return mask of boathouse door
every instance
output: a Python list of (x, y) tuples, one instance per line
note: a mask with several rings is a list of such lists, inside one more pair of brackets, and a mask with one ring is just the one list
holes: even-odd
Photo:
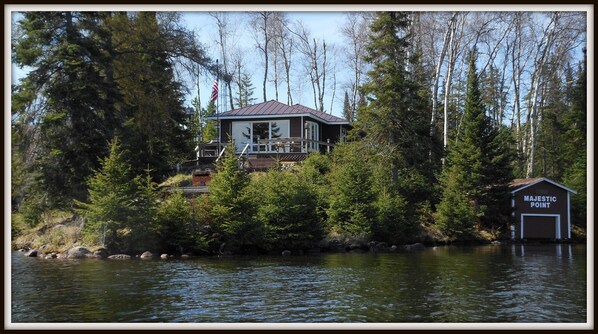
[(561, 239), (560, 222), (560, 215), (556, 214), (522, 214), (521, 221), (521, 239)]

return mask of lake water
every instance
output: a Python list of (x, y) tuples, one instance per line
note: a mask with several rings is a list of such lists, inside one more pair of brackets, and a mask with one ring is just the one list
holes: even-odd
[(13, 323), (82, 322), (127, 322), (230, 323), (243, 322), (276, 323), (362, 322), (375, 323), (509, 322), (526, 323), (585, 323), (587, 319), (586, 245), (519, 245), (429, 248), (419, 253), (367, 254), (321, 254), (305, 256), (275, 257), (242, 256), (225, 258), (207, 257), (185, 260), (47, 260), (25, 257), (23, 253), (13, 252), (11, 264), (11, 319)]

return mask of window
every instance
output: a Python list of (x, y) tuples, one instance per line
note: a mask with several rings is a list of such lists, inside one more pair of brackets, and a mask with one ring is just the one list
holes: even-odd
[(304, 125), (305, 129), (305, 139), (308, 139), (307, 144), (308, 152), (319, 151), (319, 145), (318, 141), (320, 140), (319, 133), (319, 127), (318, 123), (313, 122), (309, 121), (306, 121)]
[(243, 122), (232, 122), (232, 137), (235, 143), (237, 153), (241, 153), (247, 144), (249, 144), (248, 148), (249, 152), (273, 152), (274, 150), (273, 140), (277, 138), (284, 138), (289, 137), (290, 130), (289, 120), (282, 120), (278, 121), (265, 121)]

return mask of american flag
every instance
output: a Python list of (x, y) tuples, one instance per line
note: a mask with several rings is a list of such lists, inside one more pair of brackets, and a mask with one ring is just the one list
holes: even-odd
[(216, 79), (213, 84), (212, 88), (212, 92), (211, 96), (210, 101), (216, 101), (218, 97), (218, 79)]

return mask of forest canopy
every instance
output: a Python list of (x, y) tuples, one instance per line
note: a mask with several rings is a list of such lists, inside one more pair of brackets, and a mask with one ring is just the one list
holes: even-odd
[[(264, 202), (253, 202), (243, 197), (260, 190), (282, 205), (292, 205), (278, 197), (273, 189), (287, 181), (297, 189), (287, 189), (289, 197), (306, 204), (296, 212), (316, 211), (308, 227), (293, 221), (297, 229), (312, 231), (306, 243), (313, 244), (318, 232), (384, 236), (394, 232), (394, 241), (417, 232), (417, 226), (428, 220), (456, 238), (470, 233), (473, 225), (494, 229), (505, 228), (509, 214), (503, 206), (509, 180), (519, 177), (548, 177), (580, 192), (572, 200), (575, 224), (584, 225), (586, 217), (587, 133), (587, 12), (348, 12), (337, 30), (340, 38), (318, 35), (302, 20), (293, 20), (286, 12), (206, 13), (201, 24), (212, 27), (218, 36), (207, 46), (201, 33), (188, 29), (180, 12), (22, 12), (13, 24), (12, 63), (30, 71), (11, 87), (11, 182), (13, 206), (34, 227), (47, 209), (72, 209), (76, 203), (89, 203), (107, 188), (93, 180), (103, 174), (112, 152), (136, 184), (129, 184), (122, 195), (122, 203), (150, 197), (147, 189), (173, 175), (177, 164), (193, 158), (200, 128), (205, 141), (215, 132), (215, 124), (205, 122), (205, 115), (272, 99), (293, 105), (306, 90), (310, 107), (326, 112), (341, 110), (354, 129), (327, 161), (312, 157), (301, 172), (315, 182), (312, 186), (279, 171), (254, 184), (226, 167), (236, 184), (228, 184), (224, 175), (217, 177), (214, 189), (232, 187), (244, 195), (236, 198), (197, 204), (207, 216), (233, 235), (247, 237), (246, 230), (261, 234), (275, 245), (283, 238), (285, 220), (269, 219), (268, 214), (282, 214)], [(173, 228), (155, 227), (164, 242), (166, 233), (183, 233), (174, 220), (191, 215), (177, 213), (184, 198), (171, 198), (167, 208), (151, 208)], [(212, 101), (200, 101), (200, 78), (222, 79), (218, 110)], [(243, 31), (252, 35), (252, 43), (238, 43)], [(217, 61), (208, 55), (210, 46), (218, 51)], [(99, 221), (107, 218), (88, 207)], [(200, 237), (203, 249), (211, 241)], [(129, 217), (114, 220), (128, 225)], [(243, 218), (230, 210), (244, 210)], [(326, 171), (316, 172), (313, 163)]]

